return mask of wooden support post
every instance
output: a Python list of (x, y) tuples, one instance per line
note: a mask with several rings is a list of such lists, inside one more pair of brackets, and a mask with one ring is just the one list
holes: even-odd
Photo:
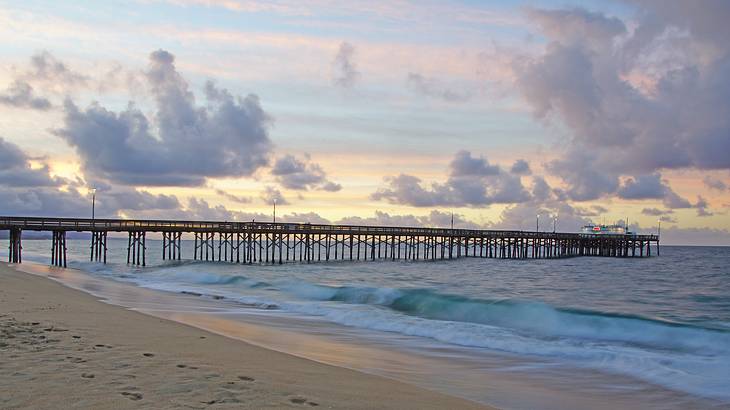
[(310, 233), (306, 233), (305, 235), (306, 245), (306, 262), (309, 263), (310, 263), (311, 259), (310, 243)]
[(146, 232), (143, 231), (142, 234), (142, 266), (146, 266)]
[(353, 239), (354, 235), (350, 234), (349, 237), (349, 259), (352, 260), (353, 260)]

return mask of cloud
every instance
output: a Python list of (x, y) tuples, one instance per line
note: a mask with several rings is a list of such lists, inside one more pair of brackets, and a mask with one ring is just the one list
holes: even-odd
[(409, 89), (417, 93), (428, 97), (435, 98), (450, 102), (463, 102), (469, 100), (471, 96), (468, 92), (461, 91), (455, 91), (449, 88), (436, 79), (423, 77), (423, 75), (410, 72), (407, 76), (407, 85)]
[[(536, 118), (566, 126), (571, 141), (561, 158), (549, 164), (549, 169), (568, 184), (566, 192), (572, 200), (587, 200), (617, 193), (619, 177), (626, 175), (648, 175), (666, 169), (730, 169), (730, 156), (721, 153), (730, 152), (730, 78), (726, 74), (730, 69), (730, 43), (720, 40), (720, 33), (728, 33), (724, 17), (730, 14), (730, 3), (713, 2), (701, 7), (681, 1), (636, 1), (638, 19), (629, 26), (620, 19), (576, 8), (561, 10), (528, 9), (527, 17), (537, 24), (547, 42), (543, 53), (515, 65), (518, 86)], [(671, 195), (666, 201), (676, 206), (687, 206), (686, 200)], [(635, 78), (646, 79), (638, 83)]]
[(448, 180), (444, 183), (434, 183), (429, 187), (424, 187), (420, 178), (405, 174), (385, 178), (387, 186), (379, 189), (370, 196), (375, 200), (384, 200), (396, 204), (404, 204), (418, 207), (441, 206), (481, 206), (499, 203), (509, 203), (522, 202), (529, 199), (529, 194), (522, 184), (520, 177), (506, 172), (499, 167), (490, 164), (485, 157), (473, 157), (469, 151), (458, 151), (449, 165), (450, 171)]
[(66, 87), (83, 86), (88, 85), (89, 77), (71, 70), (66, 64), (60, 61), (47, 51), (42, 51), (33, 55), (30, 60), (29, 69), (21, 76), (25, 79), (43, 82), (56, 86)]
[(578, 8), (558, 10), (544, 10), (532, 8), (526, 10), (528, 18), (539, 25), (542, 32), (552, 40), (565, 44), (589, 42), (599, 46), (610, 44), (615, 37), (626, 32), (626, 28), (622, 21), (614, 17), (607, 17), (601, 13), (593, 12)]
[(101, 192), (97, 191), (97, 199), (103, 207), (110, 199), (110, 204), (106, 205), (112, 215), (117, 210), (134, 211), (157, 210), (170, 210), (180, 208), (180, 203), (177, 196), (161, 194), (157, 195), (141, 190), (125, 188), (116, 188), (106, 192)]
[(708, 175), (703, 178), (703, 181), (704, 185), (710, 189), (721, 191), (723, 191), (727, 189), (727, 184), (721, 180), (720, 179), (714, 178)]
[[(31, 168), (28, 156), (17, 146), (0, 138), (0, 203), (2, 203), (2, 213), (6, 215), (90, 217), (91, 198), (77, 189), (80, 183), (50, 176), (48, 167)], [(98, 187), (96, 208), (97, 216), (114, 217), (125, 211), (141, 211), (176, 210), (180, 205), (176, 197), (167, 195), (155, 195), (145, 191), (122, 187), (116, 188), (100, 183)]]
[(361, 76), (361, 74), (358, 70), (354, 60), (355, 50), (354, 46), (347, 42), (342, 42), (339, 47), (333, 63), (333, 83), (337, 86), (345, 88), (352, 88)]
[(665, 195), (663, 202), (665, 206), (671, 209), (682, 208), (689, 208), (692, 206), (688, 200), (681, 197), (672, 190), (668, 190)]
[(497, 166), (490, 165), (487, 159), (482, 156), (477, 158), (471, 156), (470, 151), (462, 150), (457, 152), (450, 163), (451, 175), (456, 177), (467, 176), (492, 176), (500, 174), (500, 168)]
[(163, 50), (152, 52), (146, 77), (156, 104), (155, 116), (150, 119), (131, 102), (125, 110), (115, 113), (94, 102), (83, 111), (68, 99), (64, 104), (64, 127), (53, 131), (74, 147), (81, 158), (85, 173), (121, 184), (156, 186), (199, 186), (204, 184), (207, 178), (248, 176), (267, 164), (272, 147), (267, 131), (272, 120), (261, 107), (258, 97), (252, 94), (245, 97), (237, 97), (209, 82), (205, 89), (207, 105), (202, 107), (196, 105), (195, 97), (187, 83), (175, 68), (173, 55)]
[(690, 202), (676, 194), (661, 177), (658, 173), (646, 175), (641, 175), (637, 177), (631, 177), (627, 178), (617, 191), (618, 196), (623, 199), (633, 199), (637, 200), (650, 199), (664, 199), (664, 205), (670, 208), (686, 208), (691, 207)]
[(532, 176), (532, 189), (530, 199), (521, 203), (513, 204), (504, 209), (497, 221), (486, 224), (487, 229), (502, 229), (535, 231), (539, 227), (539, 231), (552, 231), (554, 226), (557, 231), (566, 232), (576, 232), (584, 225), (590, 222), (589, 216), (597, 216), (607, 210), (599, 206), (589, 210), (572, 206), (564, 200), (562, 192), (549, 186), (541, 176)]
[(560, 176), (568, 185), (566, 193), (569, 198), (578, 201), (594, 200), (606, 194), (614, 193), (619, 185), (618, 176), (604, 172), (597, 168), (592, 166), (596, 158), (589, 152), (576, 150), (567, 155), (565, 159), (561, 159), (552, 161), (547, 164), (547, 170), (555, 175)]
[(660, 216), (674, 213), (674, 211), (670, 209), (662, 210), (663, 209), (653, 208), (643, 208), (641, 212), (642, 214), (650, 216)]
[(277, 205), (285, 205), (290, 204), (279, 190), (271, 186), (266, 186), (264, 190), (262, 191), (261, 195), (261, 199), (267, 204), (273, 204), (275, 201)]
[(27, 188), (38, 187), (56, 187), (62, 184), (63, 180), (51, 177), (47, 165), (40, 168), (32, 168), (29, 157), (16, 145), (0, 137), (0, 185), (7, 187)]
[[(418, 216), (410, 214), (402, 215), (392, 215), (386, 212), (378, 211), (371, 217), (365, 217), (353, 216), (343, 218), (336, 222), (337, 224), (350, 225), (373, 226), (394, 226), (417, 227), (426, 227), (449, 228), (451, 224), (452, 213), (436, 210), (432, 210), (428, 215)], [(464, 216), (460, 214), (453, 214), (454, 227), (464, 229), (478, 229), (479, 225), (473, 222), (466, 220)]]
[(575, 206), (573, 207), (575, 215), (581, 217), (593, 217), (600, 216), (608, 212), (609, 210), (603, 206), (597, 205), (593, 205), (588, 208), (586, 208)]
[(526, 160), (522, 159), (517, 159), (510, 169), (510, 172), (517, 175), (530, 175), (532, 172), (529, 164)]
[(708, 207), (709, 207), (708, 203), (703, 197), (698, 195), (696, 205), (695, 203), (695, 207), (697, 210), (697, 216), (703, 217), (712, 216), (713, 214), (712, 212), (708, 211)]
[(215, 191), (218, 195), (222, 196), (227, 199), (234, 202), (244, 204), (249, 203), (253, 200), (252, 199), (248, 197), (244, 197), (232, 194), (221, 189), (216, 189)]
[(328, 180), (325, 172), (318, 164), (310, 162), (307, 155), (304, 160), (297, 159), (294, 155), (286, 155), (276, 160), (272, 168), (271, 173), (284, 188), (295, 190), (302, 190), (319, 189), (331, 192), (339, 191), (342, 187), (338, 184)]
[(293, 223), (299, 223), (322, 224), (331, 224), (331, 221), (321, 216), (314, 212), (303, 213), (299, 213), (293, 212), (293, 213), (281, 216), (281, 218), (277, 218), (277, 221)]
[(688, 228), (670, 227), (666, 228), (662, 226), (660, 238), (662, 245), (685, 245), (708, 246), (730, 246), (730, 231), (724, 229), (710, 228), (706, 227), (698, 228)]
[(5, 93), (0, 94), (0, 104), (21, 108), (29, 108), (39, 110), (46, 110), (50, 109), (52, 105), (48, 99), (36, 96), (32, 87), (27, 83), (16, 79), (8, 88)]

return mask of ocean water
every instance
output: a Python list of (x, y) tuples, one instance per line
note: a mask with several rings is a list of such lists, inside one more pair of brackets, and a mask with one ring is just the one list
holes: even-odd
[[(479, 375), (517, 377), (542, 373), (549, 382), (542, 390), (581, 388), (577, 395), (607, 395), (628, 391), (638, 382), (682, 395), (682, 407), (724, 406), (730, 404), (730, 247), (662, 247), (660, 257), (628, 259), (588, 257), (558, 260), (523, 261), (468, 258), (452, 261), (290, 263), (283, 265), (240, 265), (227, 263), (159, 260), (160, 241), (148, 240), (148, 267), (142, 268), (126, 266), (126, 240), (110, 239), (109, 265), (88, 262), (88, 241), (69, 241), (70, 266), (100, 278), (207, 300), (244, 323), (249, 316), (261, 325), (282, 318), (298, 322), (298, 332), (327, 326), (327, 334), (340, 334), (338, 342), (357, 344), (370, 339), (376, 345), (448, 363), (469, 363), (470, 386), (460, 386), (456, 376), (438, 386), (440, 390), (506, 407), (531, 408), (538, 401), (522, 402), (517, 398), (495, 396), (494, 391), (480, 390)], [(50, 241), (24, 241), (24, 258), (47, 264)], [(574, 380), (576, 371), (607, 376), (583, 386)], [(388, 376), (399, 377), (392, 365), (368, 363), (368, 370), (390, 369)], [(671, 393), (655, 396), (657, 408), (669, 407), (660, 400), (674, 400)], [(504, 357), (503, 367), (486, 364), (487, 357)], [(192, 244), (183, 242), (183, 255), (192, 255)], [(572, 407), (558, 401), (544, 404), (552, 408)], [(297, 352), (306, 356), (306, 348)]]

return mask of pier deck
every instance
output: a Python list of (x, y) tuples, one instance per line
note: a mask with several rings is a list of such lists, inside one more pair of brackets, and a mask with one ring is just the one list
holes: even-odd
[(23, 217), (0, 217), (0, 230), (10, 230), (9, 262), (22, 263), (22, 231), (44, 231), (53, 233), (51, 243), (51, 265), (66, 266), (66, 232), (91, 232), (90, 261), (107, 262), (107, 236), (109, 232), (128, 233), (127, 263), (146, 266), (146, 233), (162, 233), (162, 259), (182, 259), (181, 243), (183, 235), (192, 236), (194, 241), (193, 260), (214, 260), (241, 263), (281, 263), (294, 261), (311, 262), (335, 260), (437, 260), (470, 257), (512, 259), (540, 259), (585, 256), (634, 257), (651, 256), (652, 243), (658, 247), (659, 237), (655, 235), (594, 234), (503, 230), (487, 230), (378, 226), (330, 225), (298, 223), (189, 221)]

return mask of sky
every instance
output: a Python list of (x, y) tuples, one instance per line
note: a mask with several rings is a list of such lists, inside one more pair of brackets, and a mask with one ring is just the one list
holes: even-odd
[(81, 2), (0, 0), (0, 215), (89, 217), (93, 189), (98, 217), (234, 220), (272, 220), (273, 202), (277, 203), (277, 221), (428, 226), (448, 226), (453, 212), (456, 227), (500, 229), (576, 231), (586, 223), (627, 223), (638, 232), (655, 233), (661, 227), (663, 244), (730, 245), (730, 27), (730, 2), (722, 0), (683, 1), (673, 0), (580, 1), (370, 1), (144, 0)]

